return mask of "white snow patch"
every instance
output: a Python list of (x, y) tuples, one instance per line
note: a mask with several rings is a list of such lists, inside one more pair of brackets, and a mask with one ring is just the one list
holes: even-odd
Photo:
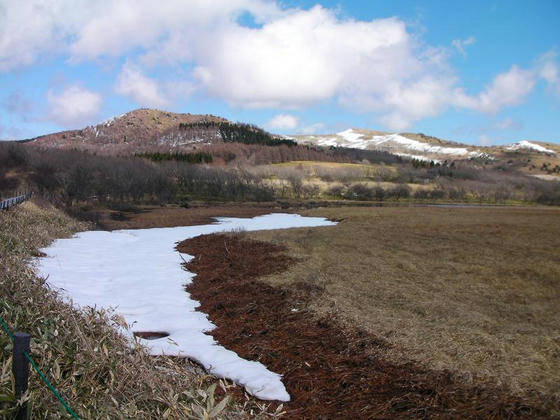
[(450, 147), (440, 146), (422, 142), (405, 137), (398, 134), (392, 134), (372, 136), (368, 138), (366, 134), (360, 133), (352, 129), (349, 129), (344, 131), (337, 133), (336, 137), (316, 137), (318, 145), (323, 145), (334, 146), (338, 145), (362, 149), (366, 149), (372, 146), (381, 146), (387, 149), (403, 147), (412, 151), (442, 155), (478, 156), (481, 152), (471, 151), (463, 147)]
[(440, 163), (441, 165), (441, 161), (436, 159), (431, 159), (425, 156), (421, 155), (415, 155), (403, 153), (394, 153), (394, 155), (409, 159), (422, 161), (429, 162), (433, 161), (435, 165), (436, 164)]
[(122, 115), (115, 116), (99, 124), (100, 125), (107, 127), (111, 126), (115, 121), (121, 118), (127, 114), (120, 114)]
[(347, 141), (351, 143), (355, 142), (362, 138), (363, 134), (356, 132), (352, 129), (347, 129), (347, 130), (337, 133), (338, 135)]
[(188, 261), (193, 256), (178, 253), (175, 249), (176, 242), (199, 235), (238, 229), (261, 230), (335, 225), (326, 219), (284, 214), (271, 214), (250, 219), (219, 218), (216, 224), (198, 226), (111, 231), (88, 231), (79, 233), (69, 239), (60, 239), (42, 250), (48, 256), (36, 260), (40, 274), (48, 279), (49, 285), (60, 289), (64, 296), (80, 307), (90, 306), (113, 308), (126, 319), (131, 328), (122, 332), (131, 339), (134, 332), (146, 331), (167, 332), (170, 336), (156, 340), (141, 340), (153, 356), (162, 354), (188, 357), (196, 360), (214, 375), (231, 379), (246, 388), (249, 393), (261, 399), (289, 401), (290, 397), (281, 381), (281, 375), (271, 372), (261, 363), (240, 358), (236, 353), (218, 345), (211, 336), (203, 333), (215, 328), (205, 314), (195, 310), (199, 305), (183, 288), (192, 281), (194, 274), (184, 270), (181, 265), (183, 258)]
[(527, 149), (533, 150), (538, 152), (551, 154), (555, 154), (555, 151), (546, 148), (540, 145), (524, 140), (522, 140), (507, 147), (508, 150), (512, 150)]
[(401, 145), (408, 149), (428, 153), (452, 155), (468, 155), (469, 153), (468, 148), (450, 147), (439, 146), (407, 138), (398, 134), (389, 134), (391, 135), (377, 136), (373, 136), (372, 140), (376, 144), (380, 144), (390, 142)]

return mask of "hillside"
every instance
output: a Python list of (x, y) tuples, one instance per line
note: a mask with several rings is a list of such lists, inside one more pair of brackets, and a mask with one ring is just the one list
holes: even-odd
[(205, 142), (211, 142), (219, 138), (219, 134), (214, 125), (228, 121), (226, 119), (210, 115), (181, 114), (149, 109), (138, 109), (93, 126), (89, 126), (83, 129), (66, 131), (50, 134), (31, 139), (29, 143), (46, 147), (67, 148), (85, 148), (98, 147), (102, 149), (113, 149), (122, 150), (125, 145), (130, 148), (148, 146), (175, 146)]
[[(252, 125), (231, 122), (221, 117), (209, 115), (180, 114), (150, 109), (138, 109), (98, 124), (80, 129), (49, 134), (26, 141), (27, 145), (61, 149), (78, 149), (108, 155), (148, 154), (153, 152), (176, 153), (189, 153), (194, 150), (205, 153), (207, 163), (222, 165), (232, 161), (252, 165), (293, 160), (356, 160), (360, 151), (362, 158), (371, 161), (371, 153), (384, 153), (389, 156), (393, 155), (405, 161), (422, 161), (426, 163), (441, 164), (459, 161), (471, 166), (512, 170), (546, 180), (560, 180), (560, 145), (526, 140), (506, 145), (494, 146), (473, 146), (438, 138), (420, 133), (394, 133), (358, 128), (351, 128), (334, 134), (312, 135), (277, 136)], [(287, 152), (261, 146), (292, 146), (296, 143), (300, 145)], [(332, 149), (337, 149), (337, 157), (333, 157)], [(248, 145), (242, 147), (239, 142)]]
[(345, 147), (367, 150), (381, 150), (407, 158), (414, 158), (420, 160), (433, 160), (437, 162), (443, 159), (461, 159), (477, 157), (489, 157), (488, 154), (478, 148), (443, 140), (422, 134), (408, 133), (397, 134), (372, 130), (351, 128), (335, 134), (322, 135), (294, 136), (297, 142), (308, 144), (314, 144), (322, 146)]
[(536, 175), (545, 179), (560, 179), (560, 145), (526, 140), (507, 145), (497, 146), (478, 147), (440, 139), (420, 133), (391, 133), (372, 130), (351, 128), (335, 134), (315, 135), (295, 135), (291, 137), (300, 144), (314, 145), (326, 147), (341, 147), (368, 150), (384, 151), (408, 159), (439, 163), (456, 160), (482, 162), (496, 166), (503, 165), (530, 175)]

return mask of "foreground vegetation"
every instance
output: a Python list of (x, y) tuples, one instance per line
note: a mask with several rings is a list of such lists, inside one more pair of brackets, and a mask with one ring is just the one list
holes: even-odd
[[(45, 280), (37, 277), (28, 263), (40, 247), (44, 247), (55, 238), (65, 237), (88, 226), (70, 219), (54, 208), (43, 208), (29, 202), (10, 210), (0, 212), (0, 285), (2, 292), (0, 299), (1, 316), (14, 331), (23, 330), (32, 335), (31, 355), (81, 418), (118, 418), (211, 418), (215, 417), (238, 418), (263, 415), (263, 408), (254, 403), (244, 406), (232, 403), (228, 384), (206, 376), (196, 365), (181, 359), (150, 357), (140, 345), (130, 347), (124, 338), (117, 333), (115, 327), (124, 325), (124, 321), (111, 313), (90, 308), (78, 310), (62, 302), (56, 291), (49, 289)], [(33, 371), (28, 398), (34, 418), (66, 418), (66, 414), (59, 403)], [(9, 418), (14, 412), (16, 405), (11, 378), (11, 341), (3, 332), (0, 336), (2, 374), (0, 378), (0, 417)]]
[(246, 233), (247, 237), (285, 246), (300, 262), (285, 272), (265, 278), (267, 283), (290, 290), (312, 290), (310, 306), (318, 316), (340, 319), (351, 329), (359, 326), (378, 337), (383, 346), (380, 355), (391, 361), (415, 361), (430, 369), (448, 369), (465, 384), (488, 384), (508, 388), (512, 395), (522, 396), (529, 402), (545, 408), (553, 417), (560, 415), (560, 399), (558, 376), (560, 370), (559, 335), (560, 316), (556, 308), (560, 295), (560, 260), (557, 250), (560, 245), (560, 210), (551, 208), (394, 208), (327, 208), (307, 210), (302, 214), (328, 217), (341, 221), (335, 228), (319, 228)]

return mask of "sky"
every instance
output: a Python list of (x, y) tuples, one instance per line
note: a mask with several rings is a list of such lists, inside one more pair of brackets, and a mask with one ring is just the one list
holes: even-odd
[(63, 130), (82, 128), (138, 108), (155, 108), (175, 112), (218, 115), (236, 121), (252, 123), (278, 134), (321, 134), (338, 132), (352, 127), (397, 132), (417, 132), (474, 145), (504, 144), (526, 139), (560, 143), (560, 0), (431, 1), (183, 0), (0, 0), (0, 139), (22, 139)]

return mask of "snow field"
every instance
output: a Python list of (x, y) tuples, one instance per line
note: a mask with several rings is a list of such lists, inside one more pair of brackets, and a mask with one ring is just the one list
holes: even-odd
[(260, 363), (243, 359), (234, 352), (218, 345), (211, 336), (204, 333), (215, 328), (206, 315), (195, 310), (199, 305), (183, 288), (193, 280), (194, 274), (182, 269), (181, 262), (190, 260), (193, 256), (178, 253), (174, 248), (177, 242), (200, 235), (240, 229), (249, 231), (301, 227), (328, 226), (336, 224), (323, 218), (315, 218), (284, 214), (271, 214), (250, 219), (228, 218), (219, 218), (217, 224), (183, 227), (111, 231), (88, 231), (79, 233), (69, 239), (61, 239), (41, 250), (48, 255), (35, 261), (41, 276), (48, 277), (49, 286), (61, 289), (62, 295), (79, 307), (92, 306), (111, 308), (124, 317), (130, 328), (121, 332), (132, 339), (134, 331), (168, 332), (168, 337), (152, 340), (140, 339), (152, 355), (168, 355), (189, 357), (199, 362), (213, 375), (230, 379), (242, 386), (251, 394), (263, 400), (289, 401), (290, 397), (281, 380), (281, 375), (270, 371)]

